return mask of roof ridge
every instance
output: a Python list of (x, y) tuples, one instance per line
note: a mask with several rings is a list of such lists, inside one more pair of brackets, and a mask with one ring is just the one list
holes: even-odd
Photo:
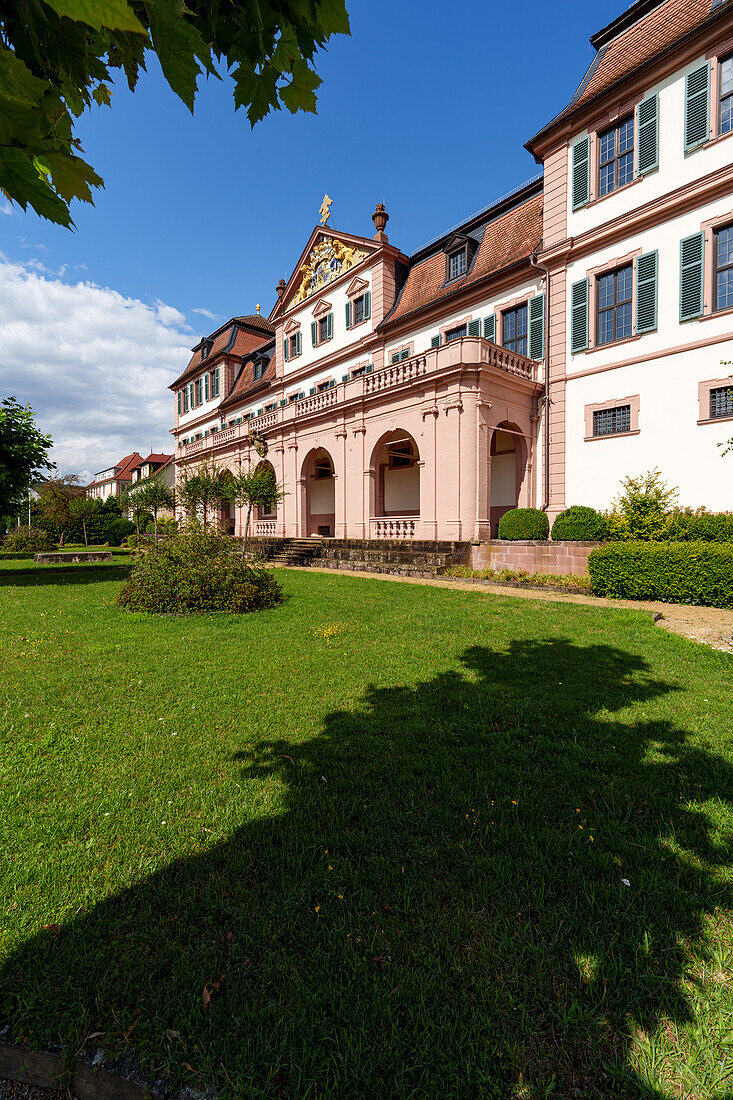
[[(449, 237), (473, 221), (495, 210), (515, 196), (532, 187), (543, 179), (543, 172), (539, 172), (492, 202), (457, 223), (424, 244), (410, 254), (409, 259), (411, 263), (417, 256), (442, 240)], [(497, 216), (509, 211), (501, 211)], [(527, 199), (534, 197), (528, 194)]]

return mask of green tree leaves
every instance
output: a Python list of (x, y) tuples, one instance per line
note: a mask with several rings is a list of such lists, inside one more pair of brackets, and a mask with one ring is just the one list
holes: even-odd
[(38, 431), (32, 410), (27, 406), (22, 406), (11, 396), (0, 402), (0, 516), (7, 514), (27, 497), (30, 484), (43, 475), (44, 471), (54, 469), (54, 464), (47, 457), (52, 444), (51, 438)]
[(102, 178), (80, 157), (80, 145), (73, 135), (74, 119), (91, 106), (109, 105), (113, 70), (122, 70), (133, 91), (147, 51), (155, 51), (170, 87), (192, 111), (201, 73), (219, 78), (222, 69), (233, 76), (235, 108), (244, 108), (252, 127), (272, 110), (315, 112), (320, 78), (314, 69), (314, 55), (335, 34), (349, 34), (349, 19), (344, 0), (175, 0), (16, 0), (0, 5), (0, 190), (12, 201), (58, 224), (73, 227), (69, 206), (73, 199), (93, 203), (93, 190), (103, 186)]

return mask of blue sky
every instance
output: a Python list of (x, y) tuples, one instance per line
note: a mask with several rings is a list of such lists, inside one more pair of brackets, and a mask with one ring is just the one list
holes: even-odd
[[(86, 157), (106, 180), (93, 208), (76, 204), (73, 234), (18, 211), (0, 218), (0, 251), (14, 272), (25, 272), (38, 282), (27, 323), (44, 326), (43, 286), (89, 284), (112, 293), (111, 325), (125, 324), (121, 297), (148, 309), (151, 323), (167, 326), (172, 335), (162, 363), (154, 416), (143, 425), (161, 447), (171, 419), (166, 385), (185, 364), (184, 347), (231, 315), (271, 309), (277, 279), (288, 276), (316, 220), (324, 191), (333, 198), (331, 226), (371, 236), (371, 214), (377, 201), (387, 203), (390, 240), (408, 252), (539, 171), (522, 144), (567, 103), (593, 55), (587, 38), (623, 10), (616, 0), (596, 2), (497, 4), (350, 0), (352, 36), (334, 38), (317, 66), (323, 79), (317, 116), (277, 112), (251, 130), (243, 111), (234, 112), (230, 81), (201, 81), (194, 117), (174, 96), (153, 64), (133, 95), (118, 86), (111, 110), (97, 109), (79, 122)], [(27, 335), (18, 353), (0, 369), (0, 387), (28, 398), (59, 441), (64, 466), (104, 464), (103, 446), (138, 448), (135, 411), (116, 434), (94, 423), (94, 390), (83, 394), (75, 377), (76, 405), (69, 403), (63, 425), (56, 414), (63, 371), (82, 369), (70, 353), (46, 385), (38, 362), (30, 390), (23, 355), (35, 355)], [(0, 333), (7, 347), (8, 325), (18, 321), (0, 312)], [(83, 447), (85, 416), (96, 444)], [(59, 433), (78, 442), (64, 449)], [(112, 356), (109, 379), (119, 373)]]

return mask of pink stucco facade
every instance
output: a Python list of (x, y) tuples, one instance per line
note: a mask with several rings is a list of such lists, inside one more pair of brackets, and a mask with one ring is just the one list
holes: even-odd
[[(220, 432), (186, 449), (188, 459), (210, 454), (220, 466), (235, 470), (261, 461), (248, 438), (252, 428), (265, 436), (268, 446), (267, 457), (287, 494), (274, 515), (254, 517), (252, 533), (261, 536), (414, 539), (459, 541), (490, 538), (492, 513), (492, 440), (498, 430), (514, 441), (514, 502), (527, 507), (533, 503), (532, 446), (538, 387), (535, 364), (481, 338), (465, 338), (364, 375)], [(244, 513), (235, 514), (235, 533), (244, 533)]]

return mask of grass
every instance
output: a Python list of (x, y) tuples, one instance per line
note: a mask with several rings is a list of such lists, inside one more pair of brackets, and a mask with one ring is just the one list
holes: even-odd
[(97, 1031), (106, 1050), (133, 1049), (150, 1065), (196, 1085), (216, 1084), (227, 1096), (337, 1098), (715, 1097), (733, 1085), (733, 1009), (731, 657), (664, 633), (643, 612), (589, 608), (347, 577), (280, 571), (289, 598), (277, 609), (252, 615), (163, 618), (124, 614), (113, 604), (117, 582), (0, 589), (0, 850), (5, 854), (0, 886), (0, 1021), (9, 1023), (8, 1039), (78, 1048)]
[(580, 588), (590, 592), (591, 588), (590, 576), (586, 575), (566, 574), (568, 575), (545, 574), (518, 569), (512, 569), (506, 568), (497, 570), (490, 568), (472, 569), (463, 565), (445, 568), (444, 575), (448, 577), (492, 580), (498, 582), (516, 582), (543, 587), (561, 588)]

